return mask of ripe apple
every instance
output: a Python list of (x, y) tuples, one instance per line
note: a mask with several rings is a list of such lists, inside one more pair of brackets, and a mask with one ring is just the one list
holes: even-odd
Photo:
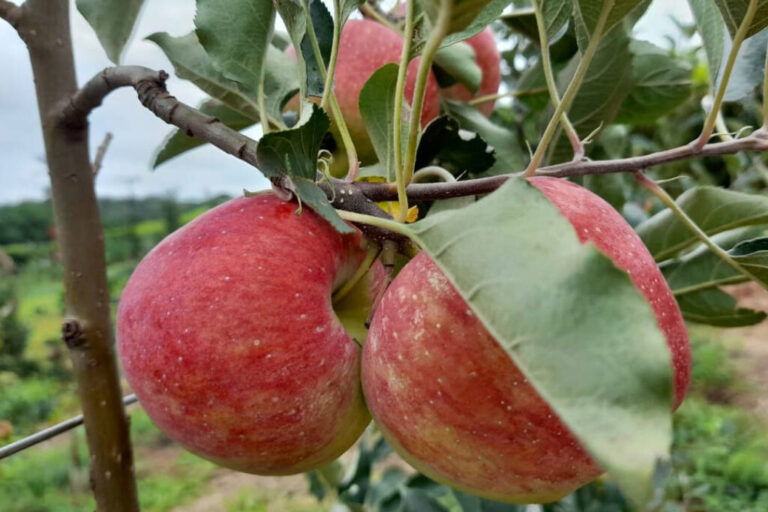
[[(373, 73), (387, 63), (399, 63), (404, 42), (398, 33), (379, 23), (368, 20), (351, 20), (346, 22), (342, 30), (334, 80), (334, 90), (340, 109), (348, 127), (360, 161), (364, 166), (376, 162), (376, 156), (360, 112), (358, 103), (361, 90)], [(439, 90), (435, 77), (431, 72), (427, 84), (421, 119), (422, 127), (438, 116), (440, 111)], [(420, 58), (411, 60), (407, 71), (404, 98), (410, 105), (412, 101)], [(331, 129), (337, 143), (341, 146), (341, 139), (334, 122)], [(285, 107), (295, 111), (298, 107), (298, 99), (294, 98)], [(344, 159), (344, 151), (338, 151), (335, 160)], [(295, 48), (289, 47), (285, 53), (295, 56)]]
[(235, 470), (268, 475), (290, 474), (310, 470), (335, 459), (355, 442), (371, 419), (363, 400), (359, 377), (360, 350), (353, 337), (362, 342), (372, 301), (386, 281), (383, 268), (377, 263), (342, 300), (332, 301), (332, 294), (351, 279), (365, 257), (360, 233), (341, 236), (329, 224), (307, 208), (297, 216), (297, 204), (283, 202), (271, 195), (234, 199), (210, 211), (166, 238), (143, 259), (129, 280), (121, 298), (117, 320), (118, 349), (124, 372), (144, 409), (162, 431), (198, 455)]
[[(597, 477), (602, 472), (574, 436), (539, 395), (510, 358), (480, 322), (444, 274), (425, 253), (420, 253), (402, 269), (378, 305), (363, 351), (362, 374), (365, 397), (372, 414), (387, 439), (406, 460), (429, 477), (464, 491), (500, 501), (528, 503), (554, 501)], [(607, 203), (587, 189), (560, 179), (538, 177), (530, 180), (572, 224), (582, 243), (591, 241), (620, 268), (630, 273), (632, 281), (649, 302), (669, 345), (674, 371), (675, 408), (683, 399), (690, 379), (690, 352), (686, 330), (678, 305), (651, 255), (626, 221)], [(509, 315), (525, 315), (512, 310)]]
[[(443, 96), (452, 99), (463, 101), (468, 101), (479, 97), (498, 93), (501, 78), (500, 61), (501, 57), (497, 47), (493, 32), (489, 27), (465, 41), (474, 49), (477, 63), (482, 71), (482, 82), (474, 94), (465, 86), (458, 83), (440, 91)], [(487, 118), (493, 112), (495, 101), (489, 101), (478, 105), (477, 107)]]

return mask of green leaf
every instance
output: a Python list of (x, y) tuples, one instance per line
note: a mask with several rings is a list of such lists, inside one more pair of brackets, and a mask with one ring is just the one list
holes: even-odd
[[(670, 260), (662, 263), (661, 269), (667, 281), (674, 294), (678, 295), (715, 287), (747, 281), (747, 277), (717, 256), (703, 244), (694, 250), (677, 260)], [(749, 240), (764, 233), (764, 229), (752, 227), (734, 230), (713, 236), (712, 241), (725, 250), (729, 250), (742, 241)]]
[[(483, 73), (476, 61), (476, 55), (474, 49), (468, 44), (464, 42), (459, 42), (450, 46), (440, 48), (435, 57), (434, 64), (436, 67), (438, 81), (441, 87), (445, 87), (450, 86), (457, 82), (463, 85), (473, 93), (476, 92), (482, 81)], [(446, 74), (450, 79), (449, 81), (441, 80)]]
[[(734, 37), (747, 12), (750, 0), (714, 0), (721, 13), (731, 37)], [(758, 8), (747, 32), (746, 37), (750, 37), (760, 31), (768, 25), (768, 0), (758, 0)]]
[[(184, 131), (176, 129), (165, 140), (157, 152), (152, 167), (155, 168), (167, 161), (183, 153), (207, 143), (204, 139), (188, 135)], [(254, 120), (241, 114), (218, 101), (210, 99), (202, 102), (199, 108), (200, 111), (219, 120), (227, 126), (235, 130), (241, 130), (256, 124)]]
[(118, 64), (124, 47), (131, 35), (144, 0), (77, 0), (76, 5), (78, 10), (93, 28), (108, 57), (113, 63)]
[(339, 23), (342, 27), (352, 13), (364, 3), (364, 0), (340, 0), (340, 18)]
[[(766, 50), (768, 42), (768, 29), (765, 29), (743, 42), (734, 64), (724, 97), (724, 101), (731, 102), (738, 101), (753, 92), (755, 88), (761, 83), (764, 75)], [(723, 61), (714, 87), (719, 88), (721, 83), (726, 62)], [(730, 53), (732, 46), (731, 41), (726, 37), (723, 43), (723, 51), (725, 55)]]
[[(578, 25), (585, 31), (587, 36), (591, 36), (596, 26), (604, 7), (607, 8), (608, 0), (575, 0), (575, 17)], [(618, 24), (636, 8), (642, 5), (645, 0), (613, 0), (613, 6), (610, 11), (603, 33), (605, 34), (612, 28)]]
[[(259, 120), (257, 83), (245, 84), (227, 78), (216, 66), (197, 39), (197, 34), (193, 32), (183, 37), (173, 37), (165, 33), (156, 33), (146, 37), (161, 48), (173, 65), (178, 76), (191, 81), (202, 90), (240, 113), (257, 121)], [(268, 46), (265, 66), (271, 70), (265, 77), (264, 87), (267, 113), (271, 122), (278, 126), (282, 125), (282, 107), (286, 100), (295, 94), (298, 88), (294, 59), (286, 59), (284, 54), (272, 46)]]
[[(579, 134), (583, 137), (606, 126), (614, 120), (630, 91), (633, 60), (627, 29), (622, 25), (618, 25), (603, 37), (594, 56), (568, 114), (569, 118)], [(572, 78), (582, 56), (578, 54), (573, 57), (568, 65), (558, 76), (559, 88), (564, 91)], [(564, 136), (558, 141), (552, 161), (557, 162), (570, 159), (572, 154), (570, 145)]]
[(524, 8), (520, 9), (515, 9), (509, 13), (504, 14), (499, 18), (513, 31), (524, 36), (534, 43), (538, 44), (539, 40), (539, 35), (535, 12), (534, 8)]
[(255, 90), (246, 89), (243, 85), (228, 79), (219, 71), (215, 67), (198, 40), (194, 32), (185, 36), (179, 37), (173, 37), (165, 33), (155, 33), (146, 38), (158, 45), (164, 52), (173, 65), (177, 75), (192, 82), (205, 92), (227, 105), (234, 110), (255, 120), (259, 119), (257, 106), (258, 102)]
[[(442, 46), (449, 46), (456, 42), (465, 40), (477, 34), (494, 21), (499, 18), (502, 12), (513, 0), (454, 0), (453, 21), (451, 30), (449, 34), (443, 41)], [(439, 3), (439, 0), (429, 0), (434, 3)], [(460, 26), (466, 23), (460, 30), (456, 28)]]
[(707, 57), (711, 83), (715, 85), (723, 61), (724, 51), (725, 29), (723, 21), (713, 0), (688, 0), (689, 6), (693, 12), (699, 35), (702, 39), (703, 46)]
[[(362, 89), (359, 98), (359, 109), (378, 159), (384, 170), (384, 176), (391, 180), (395, 176), (394, 145), (394, 135), (393, 131), (395, 95), (398, 70), (398, 64), (390, 63), (378, 69), (368, 80)], [(402, 138), (407, 139), (407, 128)]]
[(525, 512), (526, 505), (519, 505), (500, 503), (464, 493), (456, 490), (451, 490), (460, 507), (460, 512)]
[(522, 153), (516, 134), (492, 122), (474, 107), (464, 103), (446, 100), (444, 104), (449, 115), (458, 120), (461, 128), (477, 133), (494, 151), (495, 163), (485, 174), (491, 175), (509, 173), (523, 168), (526, 162), (526, 156)]
[(340, 233), (345, 234), (354, 232), (356, 230), (343, 221), (336, 211), (330, 204), (323, 190), (313, 181), (302, 178), (292, 178), (293, 191), (303, 204), (308, 206), (326, 220)]
[(213, 62), (214, 66), (227, 78), (255, 88), (263, 81), (263, 74), (267, 51), (271, 41), (274, 25), (275, 11), (272, 2), (254, 2), (250, 0), (196, 0), (197, 9), (195, 19), (196, 31), (199, 41)]
[(317, 174), (317, 160), (323, 139), (330, 126), (330, 120), (326, 113), (317, 106), (307, 104), (303, 110), (301, 118), (293, 128), (281, 131), (271, 132), (264, 136), (258, 143), (256, 158), (259, 170), (268, 178), (276, 178), (287, 176), (294, 178), (304, 178), (314, 181)]
[[(303, 40), (306, 34), (306, 18), (300, 0), (273, 0), (273, 4), (283, 21), (294, 48), (300, 48)], [(305, 97), (307, 76), (306, 69), (306, 63), (302, 52), (297, 50), (296, 55), (298, 64), (297, 69), (297, 76), (300, 87), (301, 97)]]
[(751, 240), (744, 241), (735, 246), (730, 252), (731, 256), (746, 270), (749, 272), (764, 286), (768, 285), (768, 238), (763, 237)]
[(738, 327), (754, 325), (763, 321), (767, 317), (766, 313), (744, 308), (738, 308), (736, 300), (731, 296), (719, 289), (713, 288), (684, 294), (676, 298), (684, 317), (688, 321), (721, 327)]
[(626, 275), (591, 244), (581, 245), (573, 227), (541, 193), (524, 180), (513, 179), (471, 206), (430, 216), (410, 226), (418, 243), (436, 261), (486, 327), (537, 390), (601, 466), (607, 470), (636, 504), (643, 504), (649, 497), (651, 478), (658, 458), (667, 456), (671, 438), (672, 377), (669, 350), (649, 304)]
[(495, 159), (493, 152), (479, 135), (461, 131), (458, 122), (453, 118), (446, 116), (442, 116), (429, 123), (420, 139), (417, 151), (416, 168), (421, 168), (437, 162), (456, 176), (466, 172), (473, 174), (480, 174), (493, 166)]
[[(710, 186), (704, 186), (690, 189), (677, 198), (676, 202), (680, 207), (704, 232), (710, 235), (741, 227), (757, 225), (768, 223), (768, 197), (737, 192)], [(695, 243), (699, 240), (669, 209), (665, 209), (638, 226), (637, 231), (641, 238), (658, 262), (671, 257)]]
[(687, 62), (673, 57), (666, 51), (651, 43), (643, 41), (631, 41), (630, 50), (633, 55), (631, 75), (632, 84), (629, 95), (622, 105), (616, 118), (616, 122), (628, 124), (651, 124), (686, 100), (691, 95), (691, 69)]
[(559, 35), (562, 35), (564, 29), (568, 23), (573, 12), (573, 0), (538, 0), (541, 7), (547, 40), (550, 45), (557, 41)]
[[(333, 40), (333, 30), (334, 22), (332, 17), (322, 0), (309, 0), (310, 14), (315, 34), (323, 61), (326, 69), (329, 63)], [(313, 50), (309, 35), (305, 34), (302, 40), (301, 49), (306, 64), (307, 96), (322, 97), (324, 90), (324, 79)]]

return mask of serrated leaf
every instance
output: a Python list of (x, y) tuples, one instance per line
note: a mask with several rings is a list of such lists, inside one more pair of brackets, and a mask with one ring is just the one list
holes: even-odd
[[(167, 161), (194, 148), (198, 147), (207, 143), (204, 139), (197, 137), (187, 135), (184, 131), (176, 129), (168, 136), (156, 153), (152, 166), (154, 168)], [(254, 120), (241, 114), (216, 100), (206, 100), (201, 103), (199, 110), (204, 113), (218, 119), (227, 126), (235, 130), (239, 131), (257, 123)]]
[(211, 59), (215, 67), (227, 78), (255, 88), (262, 82), (267, 50), (270, 44), (274, 26), (275, 12), (273, 2), (255, 2), (251, 0), (196, 0), (195, 26), (198, 39)]
[(95, 32), (109, 59), (115, 64), (119, 64), (121, 54), (125, 45), (130, 37), (142, 6), (145, 0), (77, 0), (76, 5), (78, 10), (88, 22)]
[[(454, 0), (454, 22), (451, 30), (449, 34), (443, 41), (442, 46), (448, 46), (456, 42), (465, 40), (477, 34), (494, 21), (499, 18), (502, 12), (513, 0)], [(457, 26), (467, 23), (463, 28), (457, 30)], [(456, 3), (460, 4), (457, 9)]]
[(616, 122), (628, 124), (637, 124), (652, 123), (685, 101), (691, 95), (691, 69), (687, 62), (673, 57), (666, 51), (651, 43), (635, 40), (630, 43), (630, 50), (633, 55), (631, 74), (631, 88), (629, 95), (623, 103), (616, 117)]
[(604, 8), (610, 8), (610, 9), (603, 33), (605, 34), (619, 23), (637, 7), (643, 4), (644, 0), (613, 0), (613, 5), (610, 7), (608, 0), (574, 0), (575, 4), (575, 16), (577, 23), (585, 32), (588, 37), (592, 35)]
[(522, 153), (516, 134), (492, 122), (474, 107), (464, 103), (445, 100), (444, 104), (449, 115), (458, 120), (461, 128), (478, 134), (494, 151), (495, 164), (485, 173), (489, 175), (510, 173), (523, 168), (526, 162), (526, 156)]
[[(768, 223), (768, 197), (738, 192), (710, 186), (704, 186), (690, 189), (677, 198), (676, 202), (680, 207), (706, 234), (712, 235), (736, 228)], [(637, 227), (637, 232), (656, 260), (661, 261), (671, 257), (695, 243), (699, 239), (668, 209), (664, 209)]]
[[(476, 60), (476, 54), (473, 48), (468, 44), (464, 42), (459, 42), (447, 47), (440, 48), (435, 56), (434, 65), (437, 69), (436, 76), (441, 87), (447, 87), (452, 85), (457, 82), (463, 85), (473, 93), (476, 92), (482, 81), (483, 73)], [(451, 79), (449, 83), (440, 78), (446, 75)]]
[(736, 301), (733, 297), (719, 289), (713, 288), (685, 294), (677, 297), (684, 318), (688, 321), (721, 327), (738, 327), (754, 325), (763, 321), (766, 317), (766, 313), (745, 308), (739, 308)]
[[(398, 70), (398, 64), (390, 63), (383, 66), (373, 73), (361, 90), (359, 98), (359, 109), (380, 164), (383, 168), (385, 178), (392, 180), (395, 175), (395, 166), (394, 135), (393, 131), (395, 95)], [(407, 140), (407, 126), (402, 138)]]
[[(731, 37), (735, 35), (747, 12), (750, 0), (714, 0), (721, 13)], [(768, 0), (757, 0), (758, 5), (757, 10), (748, 30), (745, 37), (749, 37), (760, 31), (768, 25)]]
[(301, 118), (293, 128), (287, 130), (271, 132), (262, 137), (258, 144), (256, 158), (259, 170), (268, 178), (276, 178), (286, 176), (293, 178), (302, 178), (314, 181), (317, 174), (317, 160), (323, 139), (330, 126), (330, 121), (328, 115), (316, 105), (306, 105), (303, 110)]
[(477, 134), (461, 130), (458, 121), (448, 116), (442, 116), (429, 123), (420, 139), (417, 151), (416, 168), (421, 168), (431, 164), (435, 161), (455, 175), (459, 175), (465, 172), (472, 174), (480, 174), (493, 166), (495, 159), (493, 152), (485, 141)]
[(146, 38), (160, 47), (171, 62), (178, 76), (191, 81), (202, 90), (240, 113), (255, 120), (259, 120), (256, 92), (245, 89), (238, 83), (228, 79), (216, 69), (200, 44), (194, 32), (182, 37), (173, 37), (164, 32), (151, 35)]
[(419, 245), (436, 261), (478, 317), (536, 389), (591, 454), (619, 482), (624, 492), (638, 504), (647, 501), (656, 460), (667, 455), (671, 438), (672, 379), (669, 350), (649, 305), (627, 276), (591, 244), (581, 245), (573, 227), (539, 191), (523, 180), (513, 179), (473, 205), (431, 216), (410, 226)]

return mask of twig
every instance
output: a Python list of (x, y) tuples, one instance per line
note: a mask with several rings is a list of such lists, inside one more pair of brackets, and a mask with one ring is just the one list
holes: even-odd
[(103, 160), (105, 156), (109, 146), (113, 138), (113, 134), (111, 132), (107, 132), (102, 142), (98, 148), (92, 165), (93, 174), (96, 176), (100, 170), (102, 166)]
[[(75, 428), (85, 422), (82, 414), (71, 418), (9, 444), (4, 446), (0, 447), (0, 459), (6, 458), (17, 453)], [(123, 403), (125, 407), (136, 402), (137, 398), (135, 394), (131, 394), (123, 397)]]
[(24, 6), (17, 5), (7, 0), (0, 0), (0, 19), (3, 19), (9, 23), (13, 28), (18, 29), (22, 19), (24, 10)]
[[(558, 177), (570, 177), (599, 174), (624, 173), (643, 171), (660, 164), (698, 157), (718, 156), (746, 151), (768, 151), (768, 132), (758, 130), (746, 137), (730, 141), (709, 144), (700, 149), (691, 144), (642, 156), (620, 159), (597, 161), (577, 161), (540, 168), (536, 175)], [(520, 177), (523, 173), (516, 173), (450, 183), (428, 183), (412, 184), (407, 187), (406, 192), (410, 201), (435, 200), (474, 195), (487, 194), (494, 191), (510, 178)], [(392, 201), (398, 196), (393, 183), (361, 183), (356, 184), (362, 191), (364, 195), (373, 201)]]

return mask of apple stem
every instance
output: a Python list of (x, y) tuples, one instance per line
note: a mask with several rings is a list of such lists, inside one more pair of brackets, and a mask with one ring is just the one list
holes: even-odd
[(398, 72), (394, 101), (394, 111), (393, 134), (395, 171), (399, 204), (399, 211), (407, 215), (408, 205), (408, 199), (405, 193), (405, 189), (407, 185), (405, 181), (402, 148), (402, 123), (404, 94), (407, 71), (409, 66), (414, 27), (414, 7), (413, 0), (407, 0), (406, 7), (405, 27), (403, 37), (403, 47)]
[[(541, 51), (541, 60), (550, 97), (553, 104), (557, 109), (561, 101), (555, 80), (553, 74), (550, 54), (548, 37), (541, 7), (541, 0), (533, 0), (533, 5), (539, 36)], [(562, 128), (566, 131), (574, 153), (574, 159), (580, 159), (584, 154), (584, 147), (575, 128), (571, 122), (565, 110), (561, 117)]]
[(545, 87), (536, 88), (527, 90), (515, 90), (502, 93), (496, 93), (477, 97), (468, 101), (467, 104), (475, 106), (488, 102), (510, 97), (518, 97), (543, 93), (549, 90)]
[(712, 136), (724, 97), (737, 56), (741, 46), (751, 25), (753, 19), (757, 10), (758, 0), (750, 0), (747, 11), (733, 39), (733, 43), (722, 75), (722, 79), (717, 91), (712, 107), (707, 116), (701, 133), (695, 143), (696, 146), (700, 148), (707, 144)]
[(768, 284), (762, 281), (736, 261), (732, 256), (713, 241), (687, 214), (664, 189), (655, 182), (643, 174), (639, 172), (634, 175), (639, 184), (648, 190), (658, 198), (690, 231), (720, 259), (748, 278), (760, 284), (763, 288), (768, 289)]
[(541, 140), (524, 174), (526, 178), (534, 175), (542, 162), (545, 153), (552, 139), (556, 129), (560, 124), (562, 115), (570, 108), (571, 104), (579, 90), (591, 62), (597, 50), (607, 23), (608, 17), (616, 0), (604, 0), (600, 16), (584, 53), (578, 65), (573, 78), (565, 92), (561, 102), (556, 105), (556, 109), (546, 128)]
[(414, 234), (406, 225), (398, 221), (344, 210), (337, 210), (337, 212), (342, 219), (355, 223), (363, 224), (379, 228), (399, 234), (410, 239), (413, 239)]
[[(417, 146), (421, 130), (421, 118), (428, 80), (430, 76), (432, 64), (443, 40), (449, 31), (451, 22), (453, 4), (451, 0), (441, 0), (438, 16), (422, 51), (412, 101), (409, 126), (408, 140), (402, 172), (402, 186), (406, 186), (411, 181), (414, 171), (416, 156)], [(398, 221), (404, 221), (407, 215), (407, 207), (399, 209)], [(413, 0), (408, 1), (409, 17), (413, 25)], [(407, 62), (400, 65), (407, 67)]]
[[(347, 125), (340, 108), (332, 86), (333, 82), (333, 75), (326, 70), (325, 63), (319, 45), (311, 18), (307, 0), (302, 0), (302, 6), (305, 14), (306, 22), (306, 33), (309, 39), (318, 68), (322, 77), (325, 81), (325, 87), (323, 95), (323, 100), (327, 99), (330, 105), (332, 115), (341, 136), (348, 160), (348, 173), (345, 181), (354, 181), (357, 177), (359, 169), (359, 162), (356, 150)], [(336, 27), (341, 24), (338, 11), (334, 22), (334, 40), (335, 52), (338, 53), (338, 44), (335, 44), (336, 34)], [(325, 103), (321, 102), (321, 107), (325, 107)], [(330, 61), (334, 61), (333, 54)]]
[(382, 248), (373, 244), (367, 251), (366, 256), (356, 271), (352, 278), (345, 282), (342, 287), (335, 292), (332, 297), (332, 302), (336, 302), (342, 300), (358, 283), (368, 272), (376, 259), (381, 252)]

